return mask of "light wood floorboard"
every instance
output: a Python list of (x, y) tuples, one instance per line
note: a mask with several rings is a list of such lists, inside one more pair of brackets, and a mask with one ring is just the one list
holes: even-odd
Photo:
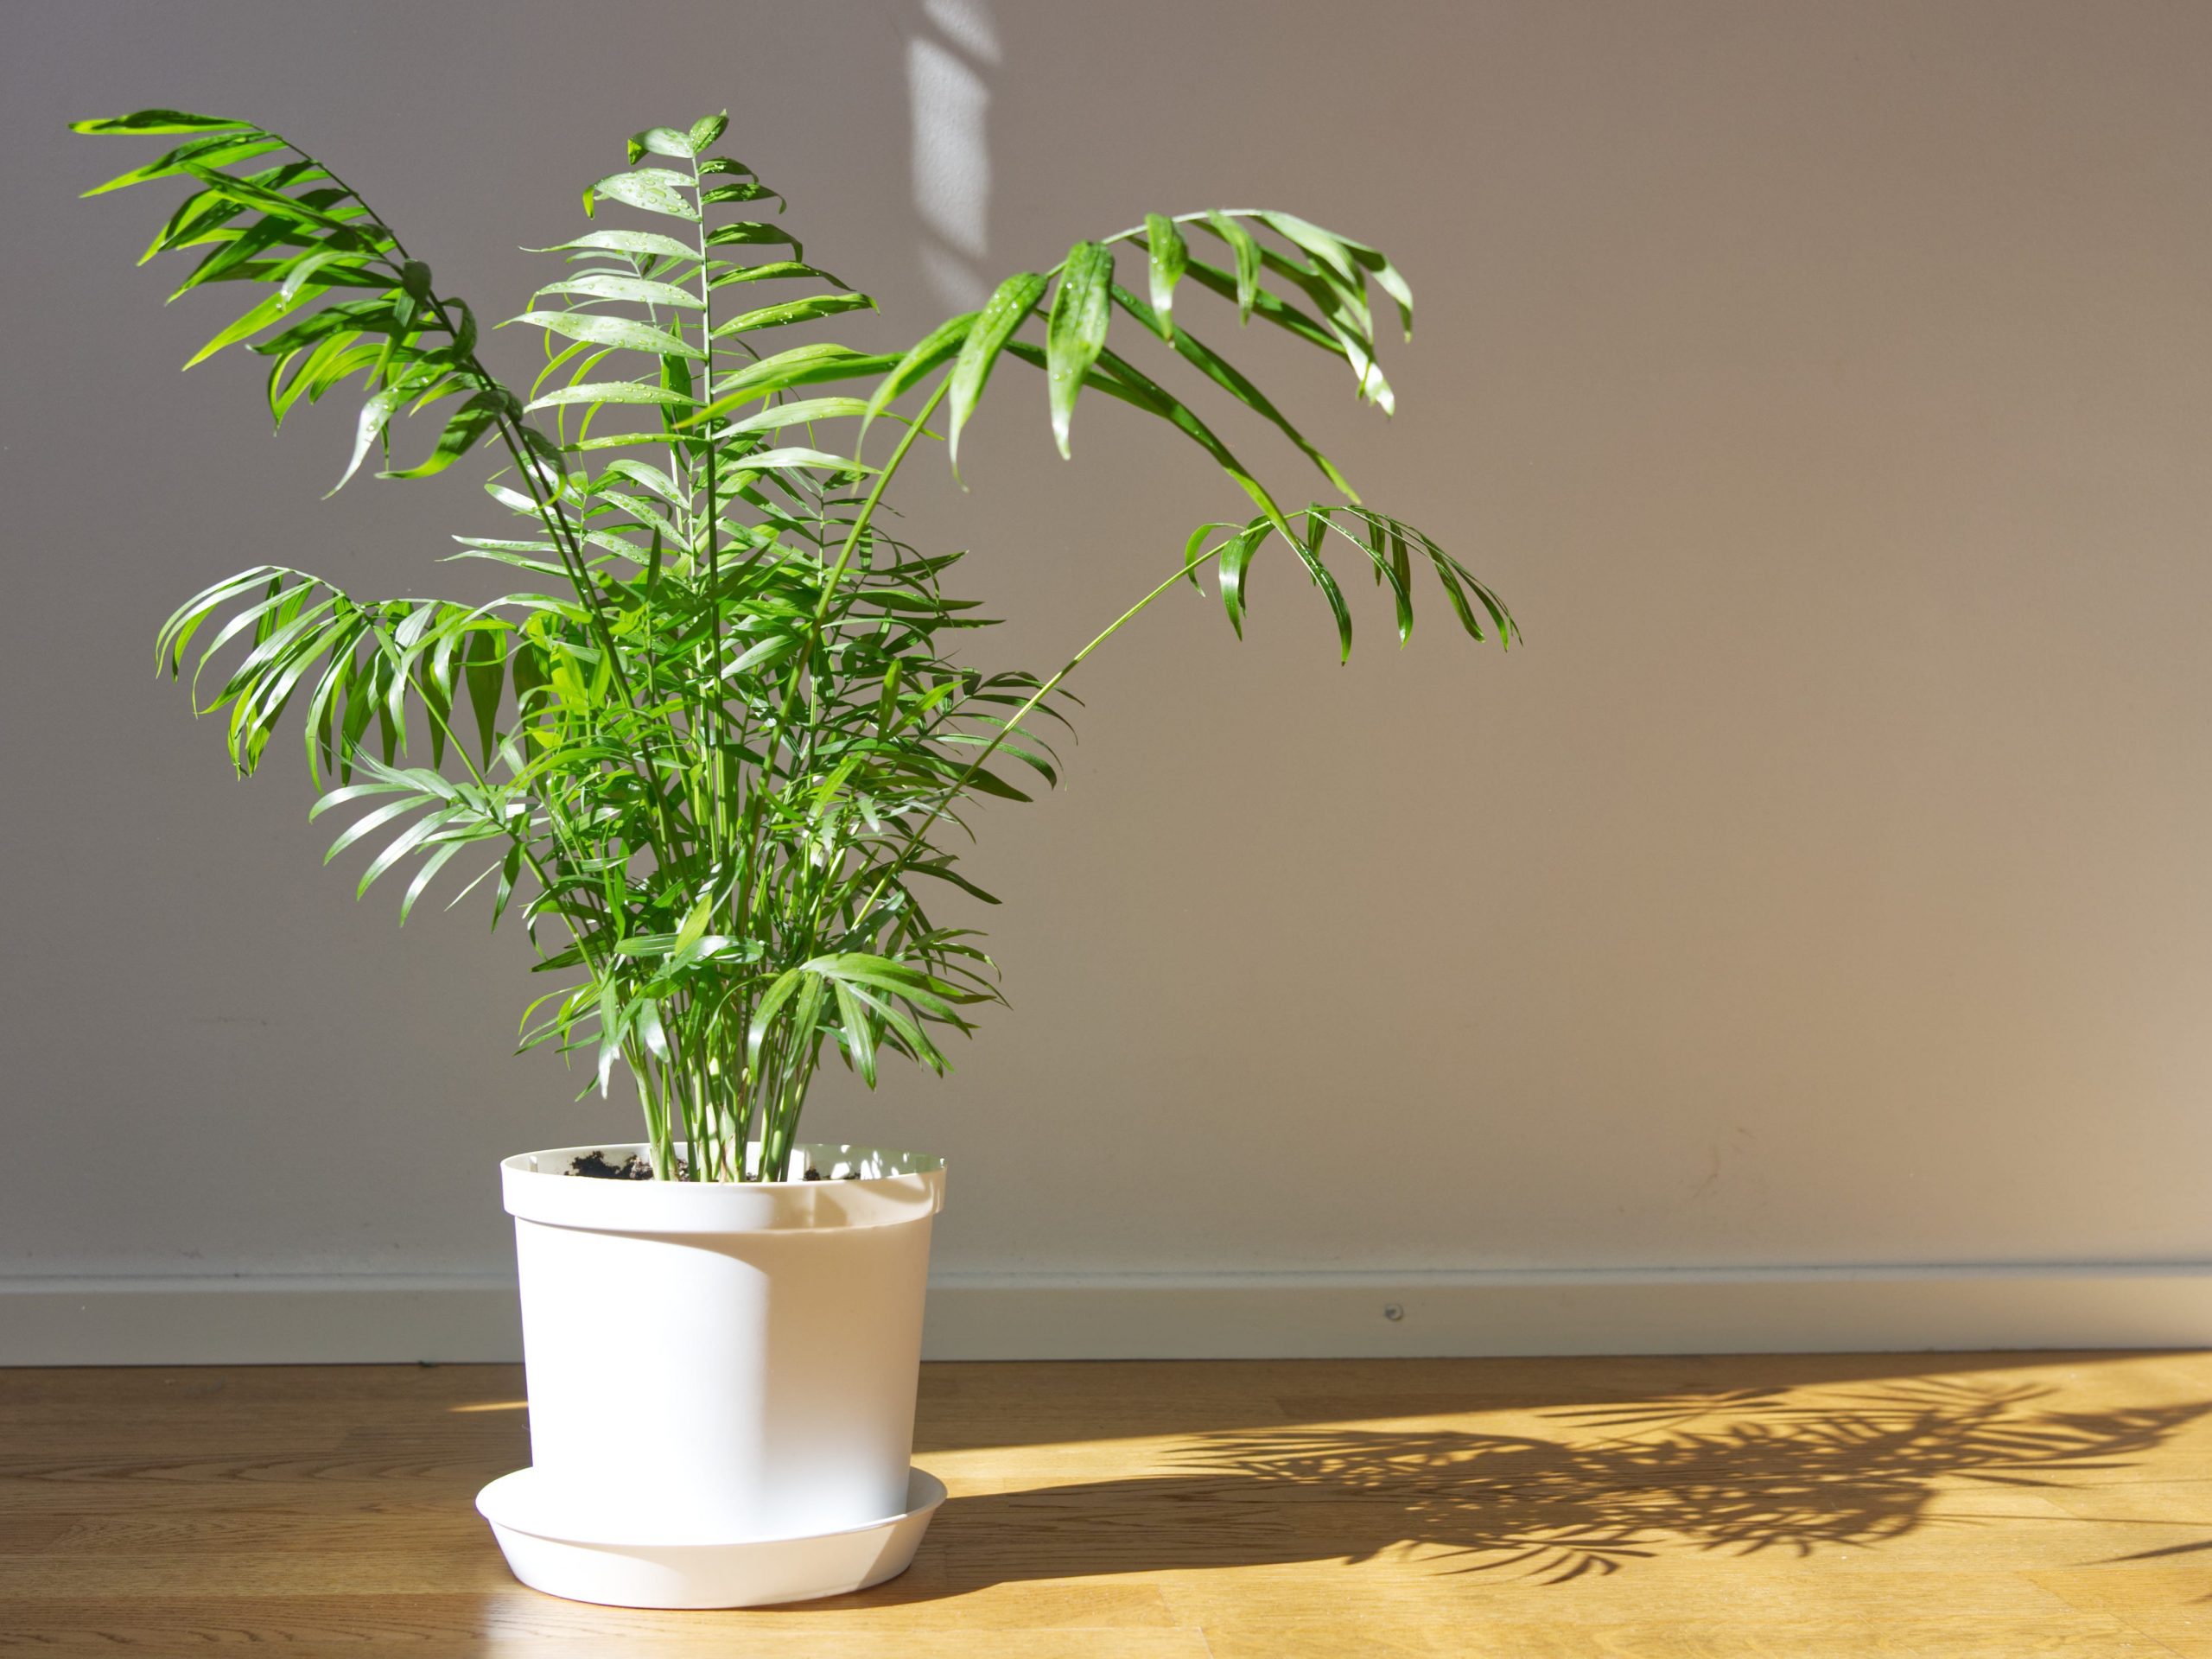
[(1510, 1656), (1511, 1659), (2021, 1659), (2033, 1655), (2212, 1659), (2212, 1354), (2094, 1354), (931, 1365), (923, 1378), (917, 1458), (952, 1491), (912, 1571), (876, 1591), (800, 1608), (716, 1613), (634, 1613), (560, 1602), (515, 1585), (471, 1504), (478, 1486), (527, 1459), (518, 1371), (500, 1366), (0, 1370), (0, 1649), (182, 1654), (259, 1644), (281, 1654), (774, 1656), (799, 1659), (1128, 1656), (1130, 1659), (1296, 1659), (1313, 1655)]

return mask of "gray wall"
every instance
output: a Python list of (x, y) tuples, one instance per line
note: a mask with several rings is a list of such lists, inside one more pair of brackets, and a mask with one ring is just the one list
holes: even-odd
[[(580, 185), (619, 164), (626, 131), (729, 105), (735, 149), (788, 194), (813, 254), (887, 299), (881, 338), (918, 334), (963, 289), (1160, 207), (1277, 202), (1389, 246), (1423, 304), (1389, 423), (1268, 340), (1212, 328), (1301, 407), (1374, 500), (1436, 531), (1516, 605), (1527, 652), (1475, 652), (1431, 605), (1403, 653), (1369, 592), (1351, 667), (1292, 570), (1263, 568), (1244, 644), (1194, 594), (1161, 607), (1077, 683), (1089, 704), (1065, 792), (988, 818), (974, 870), (1008, 901), (990, 920), (1010, 995), (946, 1083), (895, 1074), (874, 1097), (837, 1077), (813, 1108), (817, 1134), (944, 1150), (956, 1170), (938, 1259), (949, 1269), (1113, 1270), (2202, 1260), (2212, 1085), (2207, 534), (2212, 500), (2212, 11), (2193, 5), (1020, 4), (997, 0), (995, 65), (976, 6), (627, 4), (71, 4), (16, 5), (3, 23), (8, 346), (0, 442), (9, 520), (5, 629), (0, 1274), (496, 1271), (508, 1258), (491, 1165), (504, 1152), (626, 1134), (629, 1120), (541, 1057), (509, 1058), (528, 952), (471, 908), (410, 923), (326, 870), (295, 756), (234, 784), (215, 728), (148, 675), (153, 628), (181, 596), (249, 562), (296, 563), (370, 591), (477, 591), (478, 574), (434, 563), (448, 531), (497, 524), (467, 467), (440, 484), (359, 486), (326, 504), (348, 426), (335, 410), (269, 435), (254, 361), (174, 371), (221, 315), (131, 265), (167, 198), (72, 199), (134, 152), (64, 135), (65, 119), (159, 102), (251, 115), (332, 156), (480, 311), (514, 312), (545, 264), (514, 251), (574, 232)], [(1167, 438), (1086, 406), (1071, 466), (1052, 455), (1036, 387), (986, 414), (962, 493), (925, 467), (907, 521), (931, 545), (973, 547), (966, 585), (1009, 617), (991, 659), (1050, 664), (1169, 567), (1186, 527), (1239, 501)], [(915, 91), (932, 116), (916, 200)]]

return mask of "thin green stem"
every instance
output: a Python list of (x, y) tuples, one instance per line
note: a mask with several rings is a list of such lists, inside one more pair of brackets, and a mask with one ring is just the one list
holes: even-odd
[(872, 914), (887, 884), (903, 872), (929, 831), (982, 766), (1029, 715), (1103, 644), (1173, 586), (1187, 578), (1208, 559), (1217, 557), (1229, 543), (1225, 541), (1189, 560), (1148, 592), (1075, 653), (1063, 667), (1045, 682), (1003, 723), (939, 798), (918, 824), (907, 830), (902, 845), (855, 914), (849, 933), (865, 937), (860, 924)]
[[(708, 645), (714, 670), (709, 678), (718, 689), (723, 657), (722, 601), (719, 554), (720, 541), (717, 502), (717, 446), (710, 441), (704, 443), (704, 524), (709, 593), (712, 620)], [(701, 348), (704, 355), (702, 371), (711, 395), (714, 363), (712, 289), (706, 222), (706, 191), (695, 155), (692, 160), (692, 184), (698, 209), (698, 278), (702, 306)], [(723, 855), (728, 782), (720, 762), (726, 724), (723, 701), (717, 689), (709, 706), (707, 741), (717, 760), (710, 768), (712, 812), (709, 830), (710, 855), (716, 861)]]

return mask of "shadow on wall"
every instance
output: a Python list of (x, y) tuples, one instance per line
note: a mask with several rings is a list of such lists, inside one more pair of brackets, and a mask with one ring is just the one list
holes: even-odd
[(909, 1579), (823, 1607), (929, 1599), (1007, 1580), (1309, 1561), (1351, 1563), (1398, 1553), (1445, 1573), (1509, 1574), (1555, 1584), (1681, 1552), (1809, 1554), (1817, 1547), (1878, 1548), (1927, 1526), (1971, 1523), (1932, 1513), (1945, 1490), (2065, 1487), (2068, 1475), (2121, 1466), (2212, 1410), (2212, 1401), (2126, 1411), (2082, 1413), (2050, 1409), (2048, 1385), (1927, 1379), (1852, 1390), (1690, 1393), (1621, 1405), (1547, 1411), (1563, 1428), (1558, 1438), (1445, 1430), (1307, 1428), (1203, 1433), (1180, 1443), (1167, 1471), (1151, 1477), (958, 1498), (945, 1505)]

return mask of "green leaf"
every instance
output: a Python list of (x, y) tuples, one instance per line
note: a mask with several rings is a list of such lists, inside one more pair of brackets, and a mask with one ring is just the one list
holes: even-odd
[(874, 301), (863, 294), (846, 293), (808, 297), (748, 311), (715, 327), (711, 334), (715, 339), (765, 328), (807, 321), (856, 310), (875, 308)]
[(613, 1066), (620, 1057), (624, 1029), (615, 983), (609, 979), (601, 983), (597, 1006), (600, 1036), (596, 1071), (597, 1086), (602, 1099), (607, 1096)]
[(1146, 218), (1146, 240), (1148, 259), (1149, 289), (1152, 306), (1159, 319), (1158, 327), (1165, 339), (1173, 316), (1173, 293), (1189, 264), (1188, 246), (1174, 222), (1164, 215), (1148, 213)]
[(400, 912), (400, 923), (404, 926), (417, 899), (444, 865), (462, 850), (467, 843), (456, 840), (440, 846), (421, 866), (404, 897)]
[(507, 652), (500, 633), (478, 629), (468, 633), (461, 652), (463, 676), (472, 710), (477, 723), (483, 763), (488, 768), (497, 737), (496, 723), (505, 669)]
[(281, 289), (270, 294), (212, 339), (182, 365), (188, 371), (226, 347), (251, 337), (289, 314), (317, 289), (305, 289), (288, 293)]
[(709, 891), (697, 899), (677, 930), (671, 945), (671, 954), (683, 954), (703, 938), (715, 911), (715, 894)]
[(692, 182), (687, 175), (670, 169), (648, 168), (618, 173), (601, 179), (585, 191), (582, 198), (588, 216), (594, 211), (594, 197), (602, 196), (640, 209), (695, 222), (700, 218), (698, 208), (682, 193)]
[(1048, 320), (1046, 346), (1048, 396), (1054, 439), (1064, 458), (1071, 455), (1070, 427), (1076, 402), (1086, 376), (1104, 345), (1109, 325), (1114, 257), (1111, 251), (1097, 242), (1085, 241), (1074, 244), (1067, 257)]
[(1234, 254), (1236, 276), (1236, 296), (1240, 324), (1249, 321), (1259, 289), (1262, 255), (1258, 243), (1245, 228), (1232, 219), (1218, 213), (1209, 213), (1206, 224), (1230, 245)]
[(1003, 280), (963, 340), (950, 379), (948, 454), (957, 479), (958, 437), (979, 400), (998, 355), (1016, 330), (1030, 316), (1045, 289), (1047, 278), (1035, 272), (1020, 272)]
[(652, 255), (696, 262), (697, 250), (663, 233), (620, 229), (599, 230), (551, 247), (523, 249), (529, 252), (586, 251), (599, 251)]
[(714, 387), (714, 401), (686, 419), (684, 425), (694, 425), (734, 407), (794, 386), (825, 381), (867, 378), (894, 366), (899, 359), (894, 356), (861, 353), (836, 344), (823, 342), (795, 347), (756, 361), (718, 381)]
[(1466, 593), (1470, 589), (1496, 625), (1501, 649), (1507, 649), (1521, 635), (1516, 623), (1497, 596), (1432, 539), (1414, 527), (1361, 509), (1352, 509), (1353, 513), (1371, 523), (1379, 522), (1392, 536), (1419, 543), (1427, 556), (1466, 633), (1478, 641), (1484, 635), (1468, 602)]
[(393, 334), (397, 327), (390, 297), (333, 302), (251, 348), (257, 352), (276, 356), (338, 334), (350, 333)]
[(792, 1009), (791, 1019), (792, 1046), (803, 1052), (809, 1052), (819, 1021), (826, 986), (825, 979), (817, 975), (809, 975), (803, 982)]
[(772, 405), (757, 414), (730, 423), (721, 429), (728, 435), (755, 431), (770, 431), (816, 421), (868, 415), (869, 404), (851, 397), (829, 397)]
[(640, 997), (635, 1006), (636, 1014), (635, 1022), (640, 1039), (652, 1054), (664, 1061), (670, 1059), (671, 1052), (656, 1001), (650, 997)]
[(779, 976), (760, 998), (748, 1027), (747, 1041), (747, 1065), (757, 1069), (766, 1033), (779, 1011), (798, 988), (801, 982), (811, 976), (800, 969), (791, 969)]
[(709, 233), (706, 239), (708, 245), (715, 247), (778, 244), (791, 246), (795, 258), (804, 258), (802, 245), (790, 233), (769, 223), (753, 221), (734, 221), (717, 227)]
[(496, 421), (507, 399), (504, 391), (480, 392), (465, 401), (452, 413), (431, 454), (414, 467), (381, 473), (378, 476), (389, 479), (417, 479), (430, 476), (444, 470), (469, 449)]
[(967, 772), (962, 788), (983, 794), (1014, 801), (1027, 803), (1032, 801), (1033, 798), (982, 766)]
[(832, 982), (839, 1010), (840, 1042), (868, 1088), (874, 1088), (877, 1079), (875, 1048), (871, 1020), (862, 995), (842, 980)]
[(703, 361), (707, 353), (669, 332), (622, 317), (588, 312), (531, 311), (511, 320), (590, 344)]
[(739, 266), (720, 271), (709, 279), (709, 288), (719, 289), (731, 284), (766, 280), (792, 278), (811, 278), (826, 282), (841, 289), (850, 291), (849, 285), (830, 272), (795, 260), (776, 260), (753, 265)]
[(401, 833), (372, 862), (357, 883), (356, 895), (357, 902), (375, 881), (451, 821), (451, 809), (428, 813)]
[(706, 302), (696, 294), (673, 284), (601, 270), (546, 285), (537, 290), (537, 296), (559, 295), (583, 298), (623, 301), (691, 310), (702, 309)]
[(181, 674), (184, 652), (194, 634), (213, 613), (245, 594), (258, 589), (283, 573), (276, 567), (263, 566), (242, 572), (200, 592), (175, 610), (162, 625), (156, 640), (156, 673)]
[[(430, 652), (419, 677), (419, 688), (428, 716), (433, 771), (442, 764), (446, 735), (450, 724), (455, 683), (454, 640), (448, 632)], [(406, 906), (403, 905), (403, 924)]]
[(955, 988), (911, 964), (874, 953), (848, 951), (817, 956), (802, 965), (802, 972), (869, 984), (902, 996), (927, 998), (947, 1003), (967, 1000)]
[(215, 244), (190, 274), (168, 297), (173, 300), (200, 284), (250, 276), (262, 256), (288, 242), (309, 239), (308, 228), (282, 216), (264, 215), (259, 221), (242, 231), (207, 238)]
[(1340, 664), (1348, 660), (1352, 644), (1352, 620), (1339, 587), (1319, 555), (1319, 545), (1328, 526), (1326, 513), (1309, 508), (1306, 516), (1306, 533), (1303, 538), (1293, 538), (1293, 547), (1317, 587), (1320, 588), (1335, 620), (1340, 640)]
[[(305, 255), (290, 264), (278, 291), (289, 300), (296, 298), (312, 280), (323, 283), (335, 282), (344, 271), (364, 271), (354, 255), (342, 250), (323, 247)], [(370, 278), (372, 284), (379, 288), (388, 287), (388, 279)]]
[(716, 143), (727, 129), (729, 118), (728, 111), (724, 111), (714, 116), (701, 118), (690, 128), (688, 137), (693, 156), (702, 155)]
[(672, 505), (688, 508), (690, 496), (667, 473), (648, 463), (631, 458), (623, 458), (609, 461), (604, 468), (604, 474), (624, 478), (642, 485)]
[(779, 193), (758, 182), (742, 181), (706, 189), (702, 197), (702, 204), (715, 205), (751, 201), (766, 199), (783, 200)]
[(153, 107), (116, 118), (90, 118), (70, 123), (70, 130), (84, 134), (132, 134), (147, 135), (254, 129), (249, 122)]
[(410, 811), (420, 810), (431, 798), (410, 790), (399, 798), (367, 814), (350, 826), (334, 843), (326, 855), (325, 865), (334, 861), (353, 843), (378, 828)]
[(343, 488), (359, 469), (371, 448), (383, 433), (400, 405), (411, 395), (409, 386), (403, 383), (385, 387), (372, 396), (364, 404), (358, 420), (354, 448), (347, 465), (340, 480), (326, 495), (326, 499)]
[(1403, 537), (1387, 535), (1383, 523), (1375, 516), (1353, 510), (1350, 515), (1366, 525), (1367, 535), (1364, 541), (1324, 513), (1328, 527), (1369, 558), (1377, 586), (1387, 582), (1391, 588), (1398, 634), (1402, 646), (1408, 642), (1414, 619), (1410, 590), (1410, 560)]
[(629, 142), (632, 161), (646, 153), (687, 160), (693, 158), (698, 153), (688, 132), (663, 126), (645, 130), (633, 136)]
[(1204, 592), (1198, 574), (1208, 552), (1205, 544), (1215, 531), (1225, 529), (1234, 530), (1236, 526), (1217, 522), (1208, 522), (1195, 528), (1186, 538), (1184, 557), (1185, 573), (1194, 589)]
[(1245, 607), (1245, 578), (1254, 556), (1271, 531), (1266, 518), (1255, 519), (1229, 543), (1220, 557), (1218, 582), (1224, 607), (1234, 630), (1240, 639)]
[(1376, 249), (1345, 239), (1344, 244), (1355, 262), (1369, 273), (1393, 300), (1400, 315), (1404, 338), (1409, 341), (1413, 333), (1413, 301), (1410, 287), (1391, 263)]
[(137, 260), (143, 265), (163, 251), (199, 245), (201, 240), (220, 237), (223, 227), (245, 210), (217, 192), (204, 189), (184, 198)]
[(1000, 899), (961, 874), (949, 862), (917, 862), (907, 866), (909, 873), (942, 880), (968, 893), (981, 902), (996, 906), (1002, 902)]
[(725, 672), (734, 678), (765, 664), (779, 661), (800, 647), (804, 642), (798, 635), (777, 634), (752, 645), (732, 660)]
[(624, 404), (679, 405), (695, 404), (697, 399), (669, 388), (639, 382), (594, 382), (563, 387), (539, 397), (525, 406), (525, 413), (552, 406), (601, 403)]
[[(512, 894), (520, 871), (524, 847), (518, 842), (511, 847), (497, 868), (499, 878), (495, 888), (493, 906), (490, 925), (491, 931), (495, 931)], [(457, 903), (469, 889), (465, 888), (449, 905)]]
[(406, 783), (379, 779), (375, 781), (347, 785), (325, 792), (309, 810), (308, 820), (312, 822), (320, 817), (325, 811), (354, 800), (378, 794), (389, 794), (396, 792), (413, 792)]
[(846, 473), (864, 474), (876, 470), (852, 459), (804, 447), (789, 447), (772, 449), (740, 457), (736, 464), (747, 470), (827, 467)]

